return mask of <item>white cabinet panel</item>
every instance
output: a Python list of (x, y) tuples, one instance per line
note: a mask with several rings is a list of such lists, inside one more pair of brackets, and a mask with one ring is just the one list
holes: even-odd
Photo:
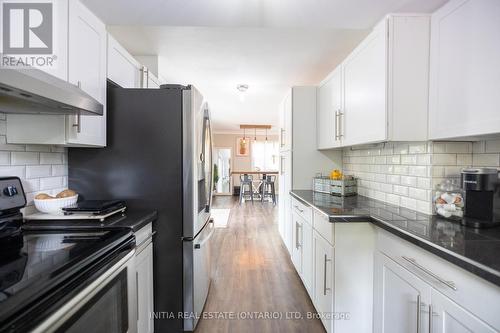
[(289, 151), (292, 147), (292, 88), (287, 93), (280, 106), (279, 124), (280, 130), (279, 137), (280, 147), (280, 151)]
[(107, 46), (107, 77), (112, 81), (124, 88), (139, 88), (141, 80), (141, 65), (108, 33)]
[(302, 276), (303, 282), (309, 294), (309, 295), (313, 295), (313, 279), (314, 275), (313, 266), (314, 259), (313, 250), (313, 231), (311, 223), (304, 222), (302, 229)]
[(137, 304), (138, 318), (137, 325), (138, 327), (137, 332), (144, 333), (152, 333), (154, 328), (153, 321), (151, 315), (153, 311), (154, 303), (153, 269), (153, 244), (151, 243), (137, 255), (136, 260), (137, 297)]
[(339, 118), (343, 109), (342, 100), (342, 70), (341, 66), (338, 66), (331, 75), (318, 89), (317, 122), (317, 149), (327, 149), (339, 147), (341, 143), (341, 138), (340, 134), (341, 128), (337, 127), (340, 125)]
[(468, 333), (472, 332), (477, 333), (493, 333), (498, 331), (494, 329), (478, 318), (449, 299), (445, 296), (434, 290), (433, 289), (431, 294), (432, 302), (432, 306), (430, 309), (432, 313), (431, 333)]
[(68, 0), (52, 1), (53, 7), (53, 15), (54, 13), (53, 22), (54, 28), (53, 49), (53, 66), (45, 66), (38, 68), (48, 73), (65, 81), (68, 80), (68, 7)]
[[(107, 36), (105, 25), (91, 12), (82, 4), (78, 1), (70, 1), (69, 8), (69, 82), (79, 86), (84, 91), (106, 106), (106, 44)], [(106, 109), (105, 107), (103, 116), (81, 116), (80, 120), (77, 116), (68, 116), (67, 131), (67, 139), (68, 143), (78, 145), (85, 145), (106, 146)], [(73, 126), (78, 123), (81, 126)]]
[(499, 90), (500, 84), (500, 42), (499, 38), (500, 24), (500, 2), (496, 0), (455, 0), (449, 2), (432, 15), (430, 100), (430, 117), (429, 130), (431, 139), (454, 138), (488, 134), (500, 132), (500, 113), (498, 109), (500, 98)]
[(313, 265), (314, 277), (314, 298), (313, 298), (316, 309), (320, 314), (324, 314), (321, 318), (324, 325), (328, 333), (333, 332), (333, 318), (327, 316), (334, 312), (333, 305), (333, 286), (334, 248), (315, 231), (313, 231), (313, 247), (314, 261)]
[(289, 193), (291, 189), (291, 151), (280, 153), (279, 193), (278, 199), (279, 201), (279, 211), (280, 231), (286, 247), (291, 255), (293, 246), (292, 235), (292, 227), (291, 200)]
[(344, 124), (345, 128), (343, 140), (345, 145), (353, 145), (386, 140), (387, 135), (386, 128), (386, 85), (387, 63), (387, 39), (386, 24), (385, 20), (364, 40), (346, 60), (343, 64), (345, 97), (344, 102)]
[(374, 333), (402, 333), (400, 332), (412, 333), (427, 332), (428, 314), (428, 307), (430, 303), (430, 288), (425, 283), (383, 254), (378, 251), (375, 255), (375, 298)]

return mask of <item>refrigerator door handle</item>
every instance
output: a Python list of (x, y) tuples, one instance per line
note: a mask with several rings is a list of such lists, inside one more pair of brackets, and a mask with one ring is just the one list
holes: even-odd
[[(205, 243), (209, 241), (215, 231), (214, 223), (214, 219), (210, 219), (207, 226), (209, 228), (211, 228), (211, 230), (207, 236), (201, 241), (200, 242), (195, 244), (194, 247), (196, 249), (200, 249), (203, 247)], [(212, 227), (209, 226), (212, 225)]]

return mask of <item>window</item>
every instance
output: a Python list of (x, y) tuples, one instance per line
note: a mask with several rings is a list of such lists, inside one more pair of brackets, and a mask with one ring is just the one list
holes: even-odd
[(256, 141), (252, 143), (252, 149), (251, 154), (252, 158), (252, 166), (253, 170), (262, 171), (278, 171), (279, 155), (279, 146), (278, 141)]

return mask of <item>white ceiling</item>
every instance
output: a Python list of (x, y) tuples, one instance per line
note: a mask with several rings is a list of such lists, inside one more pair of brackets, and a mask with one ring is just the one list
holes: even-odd
[[(105, 21), (114, 37), (134, 55), (160, 55), (160, 74), (172, 83), (194, 84), (205, 96), (211, 107), (214, 126), (217, 130), (233, 130), (243, 123), (267, 124), (278, 125), (278, 105), (289, 86), (317, 84), (331, 71), (387, 12), (432, 12), (447, 0), (234, 0), (82, 0), (88, 7)], [(236, 87), (240, 82), (250, 85), (244, 101), (240, 100)]]

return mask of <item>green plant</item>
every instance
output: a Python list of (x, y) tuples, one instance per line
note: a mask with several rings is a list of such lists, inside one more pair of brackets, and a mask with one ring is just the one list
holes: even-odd
[(217, 164), (214, 164), (213, 173), (213, 177), (214, 191), (216, 188), (216, 184), (218, 183), (219, 177), (219, 173)]

